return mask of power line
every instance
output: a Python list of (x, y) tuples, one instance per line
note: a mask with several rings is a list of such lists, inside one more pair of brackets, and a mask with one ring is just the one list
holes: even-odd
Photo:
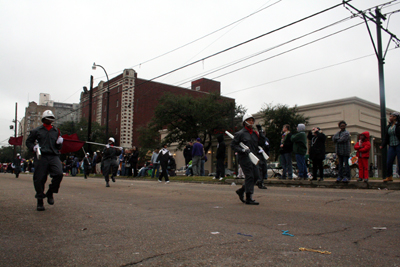
[[(255, 88), (261, 86), (277, 82), (289, 79), (307, 74), (318, 71), (333, 67), (344, 64), (354, 61), (369, 57), (374, 56), (374, 54), (371, 54), (367, 55), (349, 60), (334, 64), (323, 67), (316, 69), (304, 72), (289, 76), (279, 79), (267, 82), (253, 86), (227, 93), (224, 95), (228, 95), (243, 91), (244, 91)], [(393, 48), (388, 51), (394, 50), (396, 48)]]
[(195, 80), (205, 76), (216, 72), (234, 65), (247, 60), (254, 57), (262, 54), (266, 52), (271, 51), (275, 49), (285, 45), (303, 38), (318, 32), (346, 21), (351, 19), (354, 17), (349, 17), (340, 20), (318, 29), (303, 35), (282, 43), (275, 46), (258, 52), (248, 56), (242, 58), (227, 64), (224, 64), (223, 66), (215, 68), (209, 71), (199, 75), (193, 76), (190, 78), (182, 81), (176, 86), (180, 86), (183, 84), (187, 83), (187, 82)]
[(286, 25), (253, 38), (225, 49), (203, 58), (170, 71), (155, 77), (147, 81), (149, 82), (169, 74), (185, 68), (213, 57), (241, 46), (261, 38), (273, 33), (294, 25), (308, 19), (326, 12), (331, 10), (345, 3), (352, 1), (353, 0), (346, 0), (348, 1), (343, 1), (343, 3), (335, 5), (323, 10), (308, 16)]
[[(176, 51), (189, 45), (201, 40), (218, 32), (229, 27), (246, 19), (278, 3), (282, 1), (283, 0), (278, 0), (278, 1), (256, 11), (231, 23), (209, 33), (205, 35), (187, 43), (157, 56), (140, 63), (130, 67), (130, 68), (134, 68), (143, 64), (147, 63), (164, 56)], [(115, 72), (109, 74), (110, 76), (115, 74), (119, 74), (122, 70)], [(98, 78), (93, 79), (96, 80), (104, 77), (106, 76), (101, 76)]]
[[(144, 81), (140, 84), (135, 85), (135, 86), (139, 86), (145, 83), (150, 82), (154, 80), (169, 74), (185, 68), (192, 65), (202, 61), (223, 53), (243, 45), (251, 42), (268, 35), (278, 31), (296, 24), (308, 19), (326, 12), (335, 8), (345, 3), (352, 1), (353, 0), (347, 0), (340, 4), (335, 5), (321, 11), (315, 13), (293, 22), (285, 25), (273, 30), (243, 42), (225, 49), (213, 54), (183, 66), (155, 77), (149, 80)], [(80, 109), (75, 110), (70, 113), (65, 115), (66, 116), (83, 108), (78, 108)], [(131, 89), (133, 87), (128, 87), (128, 88), (121, 90), (123, 91)], [(149, 93), (151, 92), (147, 92), (147, 96)], [(315, 41), (314, 42), (318, 41), (318, 39)], [(274, 56), (275, 57), (279, 55)], [(113, 93), (116, 94), (118, 93)]]
[(362, 24), (364, 23), (362, 22), (356, 24), (346, 28), (333, 33), (317, 39), (304, 44), (296, 47), (277, 54), (251, 64), (245, 66), (234, 70), (216, 77), (215, 77), (211, 79), (216, 79), (224, 76), (238, 71), (249, 67), (263, 62), (279, 56), (293, 51), (306, 46), (314, 43), (332, 36), (352, 28)]
[[(207, 46), (205, 47), (200, 51), (193, 56), (188, 60), (187, 60), (185, 64), (187, 64), (189, 62), (198, 55), (202, 52), (204, 51), (220, 39), (237, 26), (240, 24), (238, 23), (237, 24), (215, 40)], [(283, 0), (281, 0), (279, 1), (274, 3), (260, 10), (253, 13), (251, 14), (254, 14), (260, 12), (260, 11), (272, 6)], [(243, 22), (244, 19), (237, 21), (238, 22)], [(251, 17), (250, 16), (250, 15), (246, 17), (245, 18)]]
[[(296, 21), (283, 26), (248, 40), (225, 49), (203, 58), (175, 69), (171, 71), (169, 71), (165, 73), (146, 81), (145, 83), (149, 82), (167, 75), (195, 64), (223, 53), (231, 50), (238, 47), (256, 40), (261, 38), (278, 31), (286, 28), (301, 22), (308, 19), (326, 12), (344, 4), (353, 1), (351, 0), (346, 0), (348, 1), (343, 1), (343, 3), (335, 5), (323, 10), (303, 18)], [(235, 23), (231, 23), (230, 25), (234, 24)], [(266, 8), (267, 8), (271, 6), (267, 6)], [(225, 26), (225, 28), (227, 27), (229, 26)], [(279, 2), (274, 3), (275, 4)]]
[(145, 61), (134, 66), (131, 67), (133, 68), (149, 62), (156, 59), (171, 53), (182, 48), (194, 43), (211, 35), (220, 31), (233, 25), (250, 17), (274, 5), (282, 1), (283, 0), (278, 0), (278, 1), (272, 4), (258, 10), (246, 16), (227, 25), (212, 32), (205, 35), (190, 42), (176, 48), (160, 55)]

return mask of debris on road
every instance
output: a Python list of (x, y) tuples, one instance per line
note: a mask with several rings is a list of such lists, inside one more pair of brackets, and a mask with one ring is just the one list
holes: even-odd
[(287, 233), (290, 231), (288, 230), (282, 230), (283, 234), (282, 232), (282, 235), (286, 235), (289, 236), (294, 237), (294, 235)]
[(241, 233), (236, 233), (239, 235), (247, 236), (250, 237), (254, 237), (251, 235), (249, 235)]
[(301, 251), (304, 251), (315, 252), (323, 254), (331, 254), (331, 252), (327, 251), (313, 250), (315, 249), (303, 248), (302, 247), (298, 249)]
[(373, 229), (378, 230), (385, 230), (388, 228), (386, 227), (373, 227)]

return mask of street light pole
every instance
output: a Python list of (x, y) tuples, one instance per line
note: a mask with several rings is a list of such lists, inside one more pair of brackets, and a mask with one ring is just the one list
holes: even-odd
[(108, 87), (107, 92), (107, 96), (106, 119), (106, 136), (107, 140), (109, 138), (108, 134), (109, 124), (109, 103), (110, 89), (110, 85), (108, 75), (106, 71), (101, 65), (96, 65), (98, 64), (93, 63), (92, 69), (95, 70), (96, 70), (96, 67), (100, 67), (104, 70), (105, 74), (106, 74)]
[[(15, 104), (15, 123), (14, 138), (18, 137), (17, 136), (17, 101)], [(13, 156), (14, 159), (16, 156), (16, 147), (18, 146), (14, 145)]]

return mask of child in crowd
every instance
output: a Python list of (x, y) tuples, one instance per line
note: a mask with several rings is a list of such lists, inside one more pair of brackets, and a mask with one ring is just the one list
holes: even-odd
[(356, 181), (361, 181), (368, 182), (369, 173), (368, 172), (368, 160), (370, 155), (370, 151), (371, 145), (369, 139), (370, 139), (370, 135), (368, 131), (364, 131), (366, 132), (361, 133), (359, 137), (359, 141), (355, 144), (354, 148), (357, 152), (358, 161), (359, 173), (359, 179)]

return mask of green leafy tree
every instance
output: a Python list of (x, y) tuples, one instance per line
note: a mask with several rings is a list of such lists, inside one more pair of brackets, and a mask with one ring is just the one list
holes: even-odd
[[(167, 134), (162, 141), (169, 144), (177, 142), (179, 148), (184, 147), (189, 140), (200, 137), (205, 148), (206, 153), (211, 146), (213, 137), (235, 126), (235, 117), (243, 115), (245, 111), (242, 106), (236, 106), (234, 102), (224, 99), (220, 95), (214, 94), (210, 94), (200, 98), (196, 98), (186, 95), (182, 96), (166, 93), (159, 99), (159, 105), (156, 106), (154, 116), (146, 129), (143, 128), (139, 130), (140, 140), (141, 147), (148, 147), (153, 146), (158, 141), (157, 136), (160, 135), (159, 131), (163, 129), (167, 129)], [(147, 136), (142, 136), (146, 134), (150, 134)]]
[(0, 163), (8, 163), (13, 161), (13, 146), (2, 146), (0, 149)]
[(309, 118), (302, 115), (298, 113), (297, 105), (291, 108), (286, 105), (278, 104), (274, 106), (271, 104), (267, 104), (262, 108), (260, 112), (264, 121), (265, 134), (270, 141), (270, 150), (277, 161), (278, 160), (282, 133), (283, 125), (288, 124), (290, 125), (290, 130), (293, 134), (297, 131), (296, 128), (299, 123), (308, 124)]
[(146, 151), (151, 150), (151, 151), (158, 147), (160, 147), (160, 134), (158, 130), (151, 126), (150, 122), (146, 127), (140, 127), (137, 131), (139, 135), (138, 136), (138, 140), (141, 145), (140, 150)]
[[(57, 126), (60, 131), (62, 135), (66, 134), (70, 135), (76, 133), (78, 136), (79, 140), (83, 141), (87, 141), (88, 131), (88, 124), (87, 120), (83, 119), (77, 123), (72, 121), (69, 121)], [(107, 137), (105, 135), (105, 126), (102, 126), (96, 122), (92, 122), (91, 133), (91, 142), (104, 143), (104, 140), (107, 140)], [(90, 149), (91, 151), (102, 150), (104, 147), (96, 145), (91, 145)], [(76, 152), (78, 157), (83, 157), (83, 150)], [(85, 151), (88, 152), (90, 147), (86, 143), (84, 146)]]

